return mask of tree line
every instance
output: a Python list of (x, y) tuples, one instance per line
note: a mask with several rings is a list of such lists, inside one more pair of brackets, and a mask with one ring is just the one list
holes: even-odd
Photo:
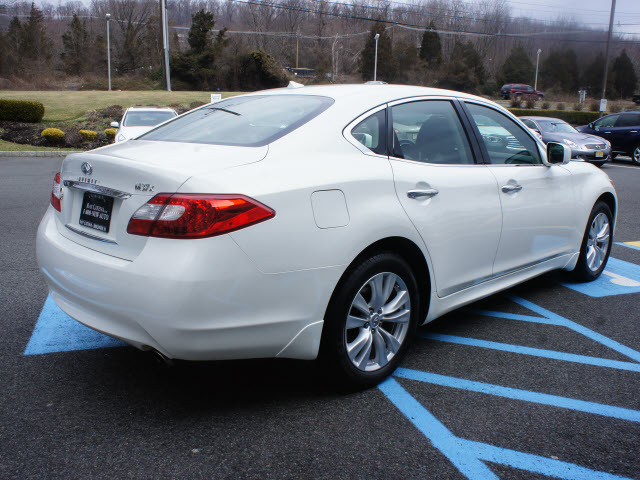
[[(426, 0), (420, 4), (375, 0), (336, 1), (318, 0), (253, 0), (245, 2), (226, 0), (168, 0), (172, 79), (177, 89), (256, 89), (284, 82), (283, 66), (315, 68), (318, 82), (370, 79), (373, 75), (374, 37), (379, 34), (377, 79), (392, 82), (436, 86), (478, 93), (494, 94), (502, 83), (534, 83), (536, 49), (542, 49), (538, 87), (568, 94), (585, 87), (596, 97), (603, 81), (605, 26), (595, 28), (572, 21), (544, 22), (512, 15), (505, 0), (481, 0), (472, 4), (456, 0)], [(18, 79), (78, 77), (106, 78), (106, 13), (110, 13), (112, 69), (114, 76), (138, 75), (158, 84), (161, 77), (162, 44), (159, 5), (156, 0), (94, 0), (88, 8), (76, 0), (55, 6), (45, 3), (39, 8), (23, 1), (0, 7), (0, 78)], [(627, 97), (637, 86), (636, 70), (640, 62), (640, 42), (637, 37), (613, 36), (608, 89), (614, 96)]]

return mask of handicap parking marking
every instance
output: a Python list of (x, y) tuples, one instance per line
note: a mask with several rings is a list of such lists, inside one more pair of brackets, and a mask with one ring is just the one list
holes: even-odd
[(610, 257), (603, 273), (597, 280), (585, 283), (561, 282), (562, 285), (579, 292), (592, 297), (602, 297), (640, 292), (640, 266), (629, 262)]
[[(425, 437), (452, 462), (455, 467), (470, 480), (498, 479), (496, 475), (485, 462), (489, 462), (535, 473), (568, 480), (618, 480), (627, 478), (605, 472), (594, 470), (560, 460), (498, 447), (490, 444), (472, 441), (456, 436), (392, 377), (380, 384), (378, 388)], [(471, 309), (466, 310), (479, 315), (569, 328), (630, 358), (636, 362), (626, 362), (488, 341), (437, 333), (421, 333), (422, 338), (456, 344), (499, 350), (518, 354), (531, 355), (584, 364), (640, 372), (640, 352), (522, 298), (513, 296), (507, 298), (540, 316), (516, 314), (505, 312)], [(393, 377), (506, 398), (531, 403), (566, 409), (634, 422), (640, 422), (640, 411), (567, 397), (508, 387), (428, 372), (398, 367)]]
[(46, 300), (30, 339), (23, 355), (37, 355), (57, 352), (72, 351), (125, 346), (124, 342), (98, 332), (74, 320), (60, 309), (49, 295)]
[(615, 242), (616, 245), (618, 245), (637, 250), (640, 250), (640, 241), (632, 241), (630, 242)]

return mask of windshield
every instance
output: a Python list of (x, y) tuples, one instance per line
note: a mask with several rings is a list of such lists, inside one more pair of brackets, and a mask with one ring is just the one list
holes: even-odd
[(167, 111), (129, 111), (124, 118), (123, 126), (128, 127), (136, 127), (145, 126), (143, 127), (155, 126), (167, 120), (176, 116), (173, 112)]
[(553, 133), (578, 133), (576, 129), (568, 124), (564, 122), (558, 121), (542, 120), (538, 120), (540, 127), (544, 132)]
[(303, 125), (321, 113), (334, 103), (333, 99), (321, 96), (299, 95), (256, 95), (234, 97), (203, 107), (185, 115), (142, 136), (137, 139), (177, 142), (256, 147), (266, 145), (282, 137)]

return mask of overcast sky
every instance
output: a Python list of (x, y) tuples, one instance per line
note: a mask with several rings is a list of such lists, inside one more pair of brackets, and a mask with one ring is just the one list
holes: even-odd
[[(511, 11), (514, 16), (526, 16), (546, 20), (554, 20), (561, 16), (578, 20), (593, 27), (608, 28), (611, 6), (611, 0), (544, 0), (537, 1), (533, 0), (506, 0), (511, 6)], [(640, 35), (640, 0), (617, 0), (614, 21), (614, 32), (629, 32)], [(476, 3), (477, 0), (466, 0), (470, 3)]]

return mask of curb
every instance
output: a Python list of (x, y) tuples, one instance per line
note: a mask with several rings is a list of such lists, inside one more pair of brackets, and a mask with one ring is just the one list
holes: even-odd
[(76, 153), (80, 153), (82, 151), (0, 151), (0, 157), (65, 157), (70, 154)]

